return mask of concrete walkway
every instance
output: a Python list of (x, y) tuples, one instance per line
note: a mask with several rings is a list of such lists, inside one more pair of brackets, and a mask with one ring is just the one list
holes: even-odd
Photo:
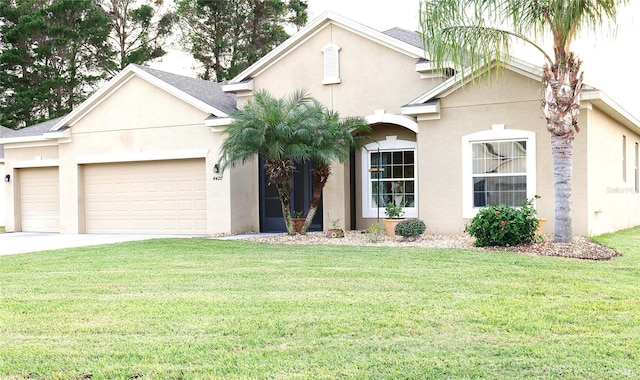
[(99, 234), (71, 234), (14, 232), (16, 233), (0, 233), (0, 255), (6, 255), (57, 249), (87, 246), (153, 239), (156, 238), (174, 238), (178, 237), (183, 238), (192, 236), (146, 235), (121, 235)]

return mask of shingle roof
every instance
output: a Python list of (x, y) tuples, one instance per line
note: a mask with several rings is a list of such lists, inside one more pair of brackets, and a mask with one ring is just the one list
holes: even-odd
[[(53, 119), (17, 130), (10, 129), (2, 126), (0, 126), (0, 138), (8, 138), (23, 137), (40, 136), (45, 133), (49, 131), (56, 125), (58, 121), (62, 119), (61, 117)], [(4, 145), (0, 143), (0, 158), (4, 158)]]
[(63, 117), (53, 119), (49, 120), (24, 128), (17, 130), (13, 130), (10, 136), (3, 136), (6, 137), (22, 137), (39, 136), (51, 130)]
[(207, 104), (228, 114), (236, 109), (236, 102), (235, 95), (223, 92), (220, 84), (210, 81), (190, 77), (171, 73), (158, 70), (147, 67), (135, 65), (140, 69), (152, 75), (178, 89)]
[(422, 40), (419, 33), (414, 31), (411, 31), (397, 27), (381, 32), (389, 36), (411, 45), (422, 49), (423, 45)]

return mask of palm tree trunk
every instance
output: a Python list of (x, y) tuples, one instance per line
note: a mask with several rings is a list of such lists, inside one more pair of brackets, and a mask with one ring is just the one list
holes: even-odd
[(571, 213), (572, 175), (573, 140), (573, 134), (559, 136), (555, 135), (551, 136), (552, 150), (552, 154), (554, 166), (555, 196), (555, 242), (572, 242), (572, 217)]
[(290, 205), (290, 192), (288, 184), (285, 186), (281, 185), (276, 185), (276, 186), (280, 200), (283, 215), (285, 222), (286, 227), (288, 235), (295, 235), (295, 232), (291, 218)]
[(313, 220), (318, 209), (323, 189), (330, 175), (330, 167), (326, 165), (316, 165), (313, 170), (313, 181), (312, 196), (310, 201), (310, 205), (305, 222), (301, 230), (301, 234), (303, 235), (307, 233), (309, 227)]
[(580, 70), (580, 61), (571, 53), (570, 53), (553, 66), (544, 68), (543, 79), (545, 86), (545, 99), (543, 103), (543, 112), (547, 121), (547, 129), (551, 133), (552, 153), (554, 169), (555, 193), (555, 242), (572, 242), (572, 227), (571, 204), (573, 146), (574, 136), (579, 130), (578, 123), (583, 74)]

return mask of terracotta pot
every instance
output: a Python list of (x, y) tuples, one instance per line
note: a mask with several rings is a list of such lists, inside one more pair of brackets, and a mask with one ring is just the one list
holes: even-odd
[(547, 222), (547, 218), (538, 218), (539, 222), (539, 225), (535, 232), (536, 236), (540, 236), (543, 235), (544, 229), (545, 226)]
[(383, 220), (384, 222), (386, 233), (388, 236), (393, 237), (395, 236), (395, 228), (398, 223), (403, 220), (405, 219), (385, 219)]

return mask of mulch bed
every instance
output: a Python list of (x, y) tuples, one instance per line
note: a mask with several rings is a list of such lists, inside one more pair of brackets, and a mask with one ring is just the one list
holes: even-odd
[(448, 248), (481, 249), (493, 251), (503, 251), (542, 256), (550, 256), (594, 260), (607, 260), (622, 255), (618, 252), (582, 236), (575, 236), (572, 243), (553, 243), (553, 235), (547, 235), (539, 242), (508, 247), (490, 247), (480, 248), (472, 246), (474, 239), (467, 235), (445, 235), (425, 234), (419, 240), (412, 242), (403, 241), (397, 237), (395, 238), (383, 236), (377, 241), (372, 241), (368, 235), (359, 231), (345, 231), (345, 238), (328, 238), (324, 232), (311, 232), (305, 235), (296, 235), (292, 236), (285, 234), (274, 235), (247, 239), (264, 243), (297, 244), (301, 245), (310, 244), (320, 244), (393, 247), (419, 246), (433, 248)]

